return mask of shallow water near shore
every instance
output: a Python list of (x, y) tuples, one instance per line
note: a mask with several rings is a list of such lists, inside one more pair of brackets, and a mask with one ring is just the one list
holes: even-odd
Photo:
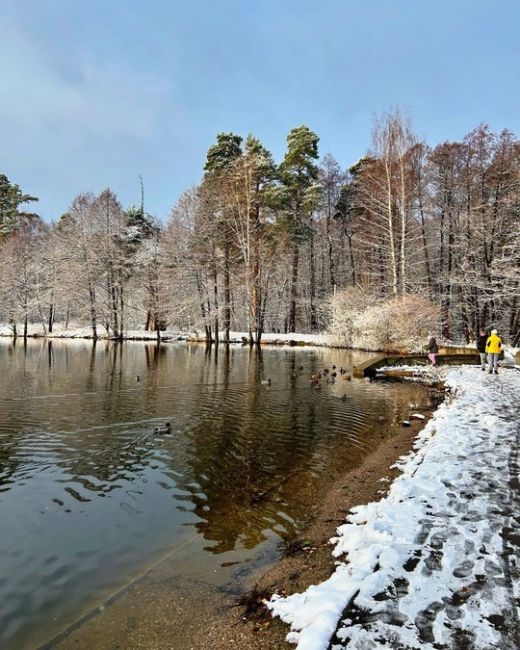
[[(205, 584), (220, 587), (276, 556), (281, 540), (293, 541), (311, 520), (332, 480), (355, 466), (384, 439), (392, 435), (411, 411), (429, 408), (426, 387), (342, 379), (338, 367), (350, 368), (368, 357), (363, 353), (322, 349), (264, 349), (261, 353), (242, 347), (204, 349), (201, 345), (128, 343), (124, 344), (35, 340), (26, 343), (0, 340), (0, 510), (3, 532), (0, 538), (0, 648), (23, 650), (35, 648), (47, 642), (162, 559), (168, 558), (170, 578), (197, 583), (202, 594)], [(338, 377), (318, 390), (309, 382), (312, 372), (336, 364)], [(160, 428), (170, 421), (171, 431)]]

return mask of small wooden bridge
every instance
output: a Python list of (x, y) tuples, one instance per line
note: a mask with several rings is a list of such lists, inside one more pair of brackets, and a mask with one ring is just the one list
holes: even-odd
[[(390, 366), (400, 366), (429, 365), (430, 363), (427, 354), (420, 354), (398, 355), (384, 354), (375, 357), (353, 368), (353, 376), (358, 378), (369, 377), (375, 377), (379, 368)], [(472, 348), (467, 349), (463, 348), (440, 348), (439, 354), (437, 355), (436, 360), (438, 365), (449, 365), (480, 364), (480, 359), (478, 351)]]

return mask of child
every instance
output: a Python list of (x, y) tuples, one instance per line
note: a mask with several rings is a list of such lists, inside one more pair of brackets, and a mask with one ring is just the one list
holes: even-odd
[(436, 356), (438, 352), (438, 347), (435, 339), (432, 335), (428, 344), (428, 357), (433, 367), (434, 366), (436, 365)]
[(502, 346), (502, 342), (500, 338), (497, 334), (497, 330), (493, 329), (490, 335), (487, 340), (486, 345), (486, 351), (488, 355), (489, 374), (492, 374), (494, 369), (495, 374), (498, 374), (498, 361)]

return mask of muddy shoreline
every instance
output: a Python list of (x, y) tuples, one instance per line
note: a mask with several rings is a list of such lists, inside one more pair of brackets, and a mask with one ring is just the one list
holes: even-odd
[[(113, 650), (121, 648), (142, 648), (146, 650), (226, 650), (237, 647), (247, 650), (272, 650), (292, 647), (284, 641), (288, 627), (277, 619), (273, 620), (262, 606), (246, 615), (245, 602), (252, 611), (265, 595), (295, 593), (329, 577), (335, 568), (329, 541), (352, 507), (380, 499), (384, 496), (391, 482), (399, 472), (391, 467), (399, 458), (412, 450), (415, 438), (429, 418), (423, 421), (413, 421), (412, 427), (399, 429), (396, 435), (382, 442), (357, 468), (350, 470), (333, 483), (313, 522), (294, 544), (273, 565), (251, 572), (241, 585), (244, 603), (238, 605), (238, 594), (208, 589), (206, 584), (185, 584), (180, 583), (167, 563), (153, 568), (143, 577), (127, 587), (58, 638), (42, 647), (63, 650), (80, 649)], [(201, 606), (194, 613), (193, 604), (194, 593)], [(250, 594), (256, 588), (259, 597)]]

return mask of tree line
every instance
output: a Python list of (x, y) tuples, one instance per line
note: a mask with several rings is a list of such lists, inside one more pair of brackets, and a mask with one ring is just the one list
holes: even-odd
[(0, 174), (0, 317), (17, 334), (27, 334), (29, 322), (40, 322), (44, 332), (52, 332), (55, 324), (88, 326), (94, 339), (102, 333), (120, 340), (131, 329), (200, 331), (208, 341), (229, 340), (231, 330), (246, 332), (251, 343), (259, 343), (264, 331), (315, 332), (328, 329), (332, 303), (338, 294), (372, 296), (374, 300), (419, 296), (440, 309), (439, 334), (448, 339), (470, 340), (480, 328), (494, 323), (513, 344), (520, 344), (520, 141), (508, 130), (494, 134), (487, 125), (480, 125), (458, 142), (444, 142), (431, 148), (416, 136), (407, 117), (395, 109), (375, 121), (371, 147), (363, 158), (345, 170), (330, 153), (319, 159), (319, 136), (305, 125), (290, 130), (285, 156), (278, 164), (257, 137), (220, 132), (208, 152), (200, 184), (182, 193), (164, 225), (146, 212), (142, 179), (140, 205), (124, 208), (109, 188), (96, 196), (87, 192), (74, 198), (67, 212), (51, 224), (21, 208), (36, 200)]

